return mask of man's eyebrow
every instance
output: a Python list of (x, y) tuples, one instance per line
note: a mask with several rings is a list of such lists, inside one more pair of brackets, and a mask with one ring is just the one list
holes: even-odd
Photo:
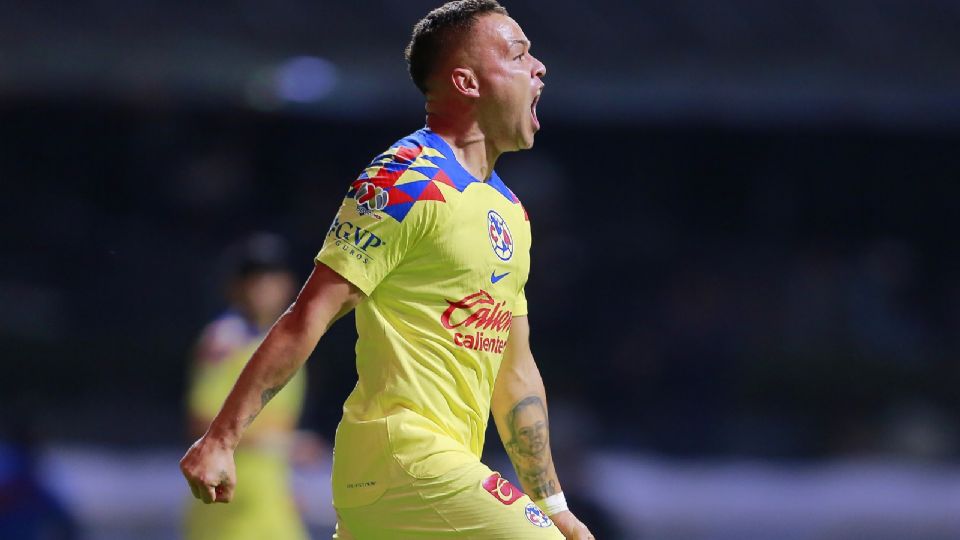
[(524, 45), (529, 47), (531, 44), (531, 42), (525, 39), (513, 39), (509, 41), (511, 45), (515, 44), (519, 44)]

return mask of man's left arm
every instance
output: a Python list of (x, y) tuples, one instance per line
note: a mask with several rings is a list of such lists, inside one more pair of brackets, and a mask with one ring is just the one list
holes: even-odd
[(526, 316), (514, 318), (500, 369), (495, 384), (491, 405), (494, 418), (500, 436), (517, 473), (524, 490), (549, 516), (567, 539), (588, 540), (594, 538), (587, 528), (567, 509), (552, 459), (549, 436), (549, 425), (544, 385), (529, 345), (529, 323)]

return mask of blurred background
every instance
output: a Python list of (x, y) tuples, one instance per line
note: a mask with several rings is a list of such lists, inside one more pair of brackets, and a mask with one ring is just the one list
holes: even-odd
[[(960, 1), (773, 0), (765, 1), (504, 1), (534, 43), (533, 51), (548, 67), (535, 150), (502, 157), (497, 169), (530, 211), (535, 242), (529, 296), (534, 348), (549, 391), (556, 462), (564, 484), (599, 537), (649, 540), (954, 539), (960, 537), (960, 245), (957, 241), (960, 181)], [(75, 2), (38, 0), (0, 4), (0, 222), (4, 231), (0, 275), (0, 538), (177, 539), (188, 494), (176, 463), (189, 443), (185, 408), (188, 365), (199, 332), (225, 308), (223, 250), (252, 231), (269, 230), (287, 239), (298, 281), (305, 278), (346, 188), (372, 157), (424, 123), (422, 99), (408, 78), (402, 54), (411, 26), (438, 1), (103, 0)], [(310, 362), (303, 426), (331, 441), (343, 400), (354, 385), (352, 320), (343, 320), (324, 338)], [(330, 538), (329, 453), (294, 469), (296, 498), (315, 538)], [(486, 458), (503, 470), (510, 469), (491, 430)]]

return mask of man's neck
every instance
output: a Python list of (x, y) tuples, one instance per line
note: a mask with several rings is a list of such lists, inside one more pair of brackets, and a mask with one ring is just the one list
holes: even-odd
[(456, 115), (443, 115), (430, 112), (427, 116), (427, 126), (450, 146), (456, 159), (464, 169), (477, 179), (486, 182), (492, 175), (496, 161), (500, 154), (484, 134), (476, 120), (468, 118), (464, 115), (462, 120), (454, 120)]

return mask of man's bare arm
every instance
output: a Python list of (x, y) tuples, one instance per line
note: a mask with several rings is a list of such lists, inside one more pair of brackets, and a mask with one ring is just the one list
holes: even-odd
[[(529, 346), (529, 323), (527, 317), (518, 317), (513, 320), (510, 334), (494, 389), (491, 406), (494, 419), (500, 436), (517, 473), (524, 491), (534, 500), (542, 500), (561, 493), (561, 487), (552, 458), (549, 436), (549, 427), (545, 391), (541, 376)], [(593, 538), (586, 527), (568, 510), (550, 516), (567, 538), (582, 539)]]
[(495, 385), (492, 400), (492, 412), (500, 436), (518, 475), (524, 491), (536, 501), (560, 492), (560, 486), (553, 463), (549, 441), (549, 428), (544, 385), (528, 344), (529, 328), (526, 317), (518, 317), (513, 320), (510, 335)]
[(291, 307), (278, 319), (243, 370), (221, 409), (205, 433), (188, 451), (181, 461), (181, 468), (195, 496), (206, 502), (230, 502), (236, 481), (232, 455), (246, 427), (250, 425), (263, 408), (297, 372), (331, 324), (354, 308), (365, 297), (361, 291), (327, 266), (318, 263)]

